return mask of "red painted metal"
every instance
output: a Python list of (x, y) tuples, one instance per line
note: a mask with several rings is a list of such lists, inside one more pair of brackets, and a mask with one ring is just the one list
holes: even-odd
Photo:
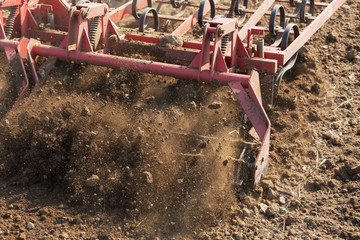
[(311, 24), (304, 29), (299, 37), (293, 41), (283, 53), (284, 57), (284, 61), (285, 63), (303, 46), (320, 27), (332, 16), (334, 12), (344, 4), (346, 0), (337, 0), (331, 2), (316, 18), (316, 19), (311, 22)]
[[(57, 58), (69, 61), (80, 62), (119, 68), (127, 68), (143, 72), (197, 80), (201, 82), (219, 82), (230, 86), (253, 126), (251, 133), (261, 141), (258, 155), (251, 164), (253, 187), (257, 184), (268, 168), (271, 123), (263, 107), (260, 86), (259, 72), (278, 73), (278, 67), (294, 61), (293, 57), (305, 43), (346, 0), (334, 0), (330, 3), (315, 2), (314, 6), (322, 9), (317, 17), (307, 13), (306, 20), (298, 14), (286, 14), (285, 17), (307, 22), (307, 26), (303, 29), (298, 37), (285, 49), (282, 37), (294, 34), (285, 28), (277, 28), (277, 37), (282, 41), (270, 46), (263, 46), (263, 58), (257, 57), (262, 55), (257, 48), (256, 39), (270, 33), (268, 26), (257, 26), (262, 17), (272, 15), (269, 11), (275, 2), (289, 4), (289, 0), (264, 0), (257, 10), (243, 9), (242, 14), (251, 15), (245, 24), (241, 25), (229, 8), (215, 7), (221, 11), (230, 11), (228, 15), (210, 20), (204, 27), (202, 41), (189, 41), (182, 39), (198, 22), (199, 11), (197, 5), (185, 3), (179, 5), (193, 8), (194, 12), (187, 17), (160, 15), (159, 20), (183, 21), (171, 34), (154, 34), (150, 36), (143, 33), (137, 33), (123, 28), (119, 29), (115, 24), (133, 14), (132, 1), (128, 2), (116, 9), (110, 10), (106, 4), (98, 3), (87, 3), (70, 6), (66, 0), (3, 0), (0, 8), (13, 7), (13, 17), (3, 18), (0, 10), (0, 47), (4, 49), (12, 69), (18, 74), (17, 81), (20, 99), (26, 96), (32, 87), (41, 83), (54, 64)], [(153, 46), (166, 53), (164, 57), (180, 60), (189, 64), (181, 65), (110, 55), (110, 51), (123, 41), (131, 40), (144, 43), (149, 47)], [(48, 23), (48, 17), (53, 15), (55, 30), (39, 29), (39, 23)], [(150, 3), (146, 0), (137, 0), (136, 9), (138, 13)], [(49, 58), (40, 69), (36, 69), (37, 55)], [(180, 39), (176, 46), (164, 47), (163, 43), (175, 37)], [(207, 1), (203, 10), (203, 15), (210, 11), (209, 0)], [(171, 2), (150, 0), (151, 3), (169, 4)], [(216, 5), (221, 0), (213, 0)]]

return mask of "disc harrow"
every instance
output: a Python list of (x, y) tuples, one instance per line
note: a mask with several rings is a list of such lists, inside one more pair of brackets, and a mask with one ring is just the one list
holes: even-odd
[[(271, 84), (275, 93), (279, 90), (282, 76), (295, 65), (299, 50), (346, 0), (335, 0), (327, 2), (316, 2), (312, 0), (265, 0), (255, 9), (248, 9), (256, 3), (238, 0), (232, 0), (230, 4), (223, 3), (219, 0), (203, 0), (193, 4), (188, 0), (136, 0), (125, 2), (113, 1), (17, 0), (5, 0), (0, 2), (1, 14), (6, 16), (0, 16), (0, 46), (5, 52), (14, 75), (14, 80), (18, 89), (18, 99), (15, 106), (34, 89), (44, 81), (58, 59), (79, 63), (85, 63), (117, 68), (127, 68), (142, 72), (195, 80), (207, 83), (215, 82), (227, 85), (231, 88), (252, 125), (250, 134), (261, 142), (257, 156), (247, 164), (251, 171), (251, 185), (255, 187), (268, 169), (269, 161), (270, 121), (263, 105), (263, 100), (269, 95), (266, 91), (261, 92), (261, 75), (266, 74), (272, 76)], [(127, 40), (160, 48), (166, 52), (166, 62), (145, 60), (111, 54), (120, 45)], [(139, 23), (136, 30), (117, 26), (126, 18), (133, 18)], [(202, 41), (187, 40), (188, 33), (192, 31), (202, 31)], [(163, 7), (177, 11), (173, 16), (160, 14)], [(162, 46), (163, 39), (178, 39), (173, 46)], [(272, 36), (273, 42), (265, 45), (264, 39), (266, 35)], [(189, 63), (185, 65), (170, 63), (173, 59)], [(268, 26), (260, 26), (264, 19), (268, 19)], [(40, 57), (48, 59), (40, 65)], [(170, 24), (174, 30), (169, 34)], [(242, 179), (237, 179), (235, 183), (240, 183)], [(294, 13), (286, 13), (287, 10)], [(154, 34), (160, 31), (164, 33)]]

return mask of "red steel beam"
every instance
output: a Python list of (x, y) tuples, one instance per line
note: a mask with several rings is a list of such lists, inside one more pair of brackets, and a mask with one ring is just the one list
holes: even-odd
[(242, 42), (246, 37), (250, 28), (254, 26), (258, 23), (265, 13), (272, 5), (275, 1), (276, 0), (265, 0), (261, 5), (246, 23), (240, 30), (238, 34), (239, 37)]
[(333, 14), (337, 9), (341, 7), (341, 5), (345, 3), (346, 0), (333, 0), (316, 18), (314, 21), (312, 21), (310, 25), (306, 27), (298, 37), (283, 51), (284, 58), (282, 63), (279, 64), (284, 64), (303, 46), (312, 36)]
[[(116, 9), (110, 12), (110, 18), (114, 23), (118, 23), (121, 20), (131, 15), (132, 15), (132, 2), (134, 1), (130, 1), (128, 2)], [(147, 0), (137, 0), (137, 8), (140, 9), (141, 9), (147, 6)]]
[[(203, 82), (210, 82), (212, 77), (212, 81), (217, 81), (223, 84), (230, 82), (240, 82), (244, 87), (248, 87), (250, 76), (241, 74), (221, 72), (213, 72), (209, 70), (202, 70), (199, 75), (199, 70), (190, 67), (173, 64), (163, 63), (151, 61), (135, 59), (98, 53), (86, 52), (82, 52), (76, 53), (74, 50), (69, 52), (65, 49), (41, 44), (37, 44), (33, 46), (31, 53), (35, 55), (53, 57), (70, 61), (81, 62), (86, 62), (90, 64), (121, 68), (126, 68), (144, 72), (163, 75), (196, 80), (198, 79)], [(19, 43), (16, 41), (0, 40), (0, 47), (15, 47)]]
[[(171, 33), (174, 35), (176, 34), (182, 36), (188, 31), (196, 24), (198, 23), (198, 9), (194, 14), (190, 16), (176, 29)], [(204, 16), (210, 9), (210, 5), (208, 1), (207, 1), (204, 8)], [(214, 0), (214, 4), (216, 4), (221, 0)]]

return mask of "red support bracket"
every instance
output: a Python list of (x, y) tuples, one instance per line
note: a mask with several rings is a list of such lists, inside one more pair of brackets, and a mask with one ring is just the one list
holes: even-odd
[(269, 153), (270, 132), (271, 124), (269, 119), (262, 105), (260, 89), (259, 80), (259, 75), (256, 71), (252, 71), (250, 77), (249, 81), (247, 86), (249, 91), (246, 92), (242, 83), (238, 82), (229, 82), (229, 85), (247, 115), (253, 126), (255, 131), (250, 131), (254, 134), (253, 137), (261, 139), (261, 143), (260, 150), (254, 162), (250, 164), (250, 167), (252, 175), (252, 181), (255, 187), (266, 172), (268, 167)]

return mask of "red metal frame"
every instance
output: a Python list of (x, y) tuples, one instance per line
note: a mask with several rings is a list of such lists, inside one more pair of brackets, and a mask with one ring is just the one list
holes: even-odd
[[(260, 88), (259, 72), (277, 73), (279, 65), (283, 66), (330, 17), (346, 0), (334, 0), (330, 3), (314, 3), (314, 7), (323, 8), (319, 16), (307, 16), (308, 25), (292, 43), (285, 49), (275, 46), (264, 46), (264, 57), (258, 57), (258, 50), (253, 43), (253, 36), (264, 35), (269, 32), (269, 28), (256, 26), (262, 17), (270, 15), (269, 8), (275, 3), (289, 3), (289, 0), (265, 0), (257, 10), (244, 9), (242, 14), (253, 14), (244, 25), (240, 26), (237, 19), (231, 16), (217, 18), (210, 21), (203, 27), (203, 42), (183, 41), (181, 48), (170, 48), (166, 49), (174, 56), (187, 60), (191, 63), (187, 66), (115, 56), (108, 53), (115, 44), (109, 40), (110, 36), (115, 40), (128, 39), (155, 45), (161, 43), (161, 37), (119, 31), (115, 24), (132, 14), (132, 0), (111, 12), (106, 4), (98, 3), (87, 3), (70, 7), (66, 0), (4, 0), (1, 7), (18, 7), (14, 21), (14, 28), (10, 38), (6, 37), (5, 26), (9, 20), (0, 16), (0, 47), (4, 48), (10, 63), (11, 67), (21, 66), (21, 72), (25, 77), (21, 82), (22, 86), (19, 90), (19, 99), (23, 98), (30, 90), (30, 80), (33, 85), (38, 85), (50, 70), (57, 58), (77, 62), (86, 62), (92, 64), (123, 68), (129, 68), (139, 71), (184, 78), (194, 79), (203, 82), (211, 82), (216, 81), (230, 86), (252, 124), (253, 128), (250, 132), (257, 138), (261, 139), (261, 146), (258, 154), (252, 166), (252, 182), (254, 187), (265, 173), (268, 167), (270, 133), (271, 123), (262, 105), (262, 98)], [(195, 9), (194, 13), (186, 18), (160, 15), (160, 19), (173, 20), (183, 22), (170, 35), (184, 36), (198, 21), (199, 11), (194, 4), (181, 3)], [(55, 32), (39, 29), (38, 23), (47, 21), (45, 16), (50, 13), (54, 14)], [(35, 56), (48, 56), (48, 60), (41, 69), (35, 69)], [(136, 5), (140, 10), (148, 5), (148, 0), (138, 0)], [(299, 15), (287, 14), (287, 18), (300, 19)], [(210, 10), (210, 4), (206, 3), (204, 9), (204, 14)], [(152, 3), (171, 4), (168, 2), (151, 0)], [(285, 33), (286, 29), (279, 29), (278, 33), (280, 37)], [(25, 67), (24, 59), (28, 63), (30, 74)], [(226, 37), (228, 44), (223, 48)], [(53, 45), (43, 44), (50, 41)], [(214, 0), (215, 5), (221, 0)], [(95, 24), (96, 31), (91, 31)], [(220, 10), (229, 10), (224, 8), (216, 8)]]

